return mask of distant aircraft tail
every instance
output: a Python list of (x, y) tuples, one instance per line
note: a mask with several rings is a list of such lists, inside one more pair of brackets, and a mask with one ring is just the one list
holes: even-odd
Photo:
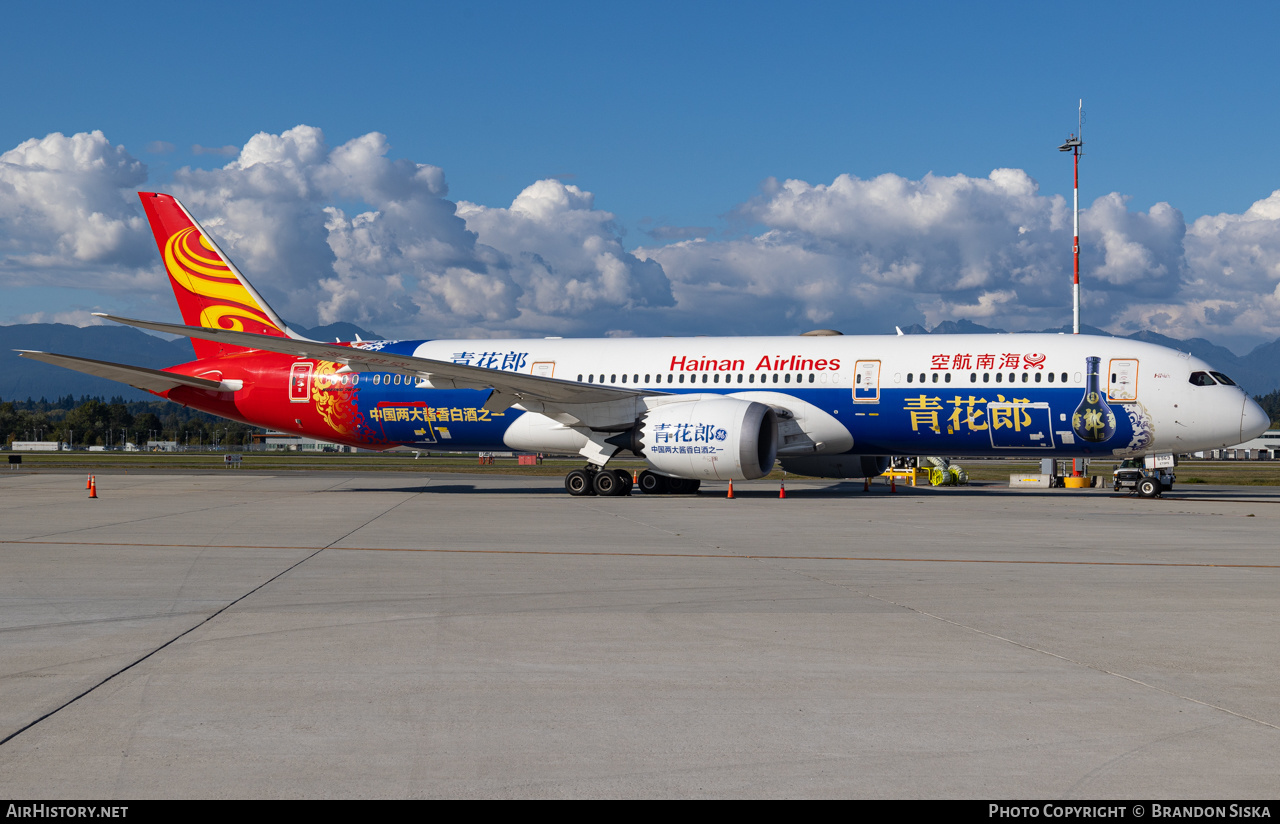
[[(176, 198), (168, 194), (140, 192), (139, 196), (151, 226), (185, 323), (191, 326), (248, 332), (272, 336), (304, 339), (285, 324)], [(198, 359), (247, 351), (240, 347), (193, 338), (192, 343)]]

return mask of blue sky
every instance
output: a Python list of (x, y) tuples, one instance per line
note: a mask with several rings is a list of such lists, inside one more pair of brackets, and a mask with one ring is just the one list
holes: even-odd
[[(386, 136), (389, 157), (441, 168), (449, 199), (501, 210), (534, 182), (552, 177), (595, 196), (590, 206), (613, 215), (613, 239), (628, 254), (696, 235), (725, 242), (778, 230), (754, 207), (768, 178), (827, 185), (843, 174), (865, 181), (887, 174), (918, 182), (927, 175), (983, 179), (998, 167), (1021, 170), (1039, 184), (1039, 197), (1070, 196), (1071, 160), (1055, 148), (1075, 127), (1076, 99), (1085, 98), (1087, 155), (1082, 162), (1082, 206), (1115, 191), (1135, 214), (1166, 201), (1190, 224), (1204, 215), (1239, 215), (1280, 187), (1277, 151), (1275, 4), (1236, 4), (1219, 11), (1200, 4), (903, 3), (899, 4), (649, 3), (628, 6), (591, 3), (362, 3), (233, 3), (128, 11), (95, 4), (29, 5), (4, 12), (10, 36), (0, 59), (6, 79), (0, 153), (49, 134), (97, 131), (146, 166), (146, 187), (167, 189), (181, 168), (217, 170), (259, 132), (278, 135), (301, 124), (321, 129), (330, 148), (375, 131)], [(499, 323), (471, 320), (453, 330), (460, 334), (554, 331), (661, 333), (690, 326), (697, 318), (672, 319), (686, 293), (676, 287), (672, 304), (623, 329), (615, 312), (606, 323)], [(124, 298), (35, 288), (28, 279), (9, 281), (10, 323), (41, 301), (118, 306)], [(943, 320), (947, 301), (933, 311), (899, 301), (902, 320)], [(1234, 345), (1270, 339), (1279, 317), (1253, 323)], [(787, 317), (798, 327), (822, 314), (799, 307)], [(676, 254), (650, 251), (641, 255), (670, 269)], [(196, 153), (195, 147), (233, 147), (229, 155)], [(1012, 313), (1004, 325), (1040, 316), (1030, 310)], [(1185, 318), (1164, 331), (1196, 331)], [(542, 254), (535, 249), (499, 249), (506, 255)], [(0, 255), (8, 230), (0, 209)], [(351, 214), (362, 206), (331, 197)], [(971, 294), (955, 306), (979, 306)]]

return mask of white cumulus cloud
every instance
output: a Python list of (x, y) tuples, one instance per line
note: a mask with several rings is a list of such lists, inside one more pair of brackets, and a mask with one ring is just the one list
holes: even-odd
[[(1070, 320), (1072, 219), (1068, 202), (1042, 193), (1022, 169), (997, 169), (985, 177), (927, 175), (917, 181), (889, 173), (868, 179), (843, 174), (829, 183), (767, 179), (756, 197), (730, 209), (736, 225), (754, 228), (737, 236), (668, 226), (648, 233), (654, 244), (629, 252), (614, 214), (599, 207), (594, 193), (556, 179), (536, 180), (502, 206), (452, 199), (442, 168), (394, 156), (387, 138), (376, 131), (331, 147), (320, 129), (303, 125), (278, 134), (259, 133), (231, 151), (220, 169), (180, 169), (163, 188), (179, 196), (282, 315), (304, 325), (346, 320), (395, 336), (786, 334), (821, 327), (885, 334), (898, 325), (965, 319), (1011, 330), (1059, 327)], [(1083, 322), (1121, 333), (1150, 329), (1177, 337), (1202, 336), (1241, 347), (1280, 336), (1280, 195), (1278, 191), (1239, 214), (1204, 215), (1188, 225), (1179, 210), (1164, 202), (1141, 211), (1119, 192), (1096, 198), (1082, 213)], [(99, 132), (33, 138), (0, 155), (0, 282), (5, 288), (68, 287), (94, 292), (82, 305), (169, 301), (161, 264), (135, 192), (147, 185), (148, 167)]]
[(137, 271), (149, 254), (144, 232), (145, 222), (132, 191), (147, 180), (147, 167), (120, 146), (112, 146), (101, 131), (67, 136), (57, 133), (24, 142), (0, 155), (0, 275), (6, 285), (87, 286), (95, 288), (154, 288), (161, 282)]

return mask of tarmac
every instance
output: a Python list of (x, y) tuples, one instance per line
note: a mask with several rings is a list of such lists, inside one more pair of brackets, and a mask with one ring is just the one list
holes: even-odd
[(775, 483), (736, 484), (734, 501), (714, 484), (689, 497), (570, 498), (558, 478), (414, 473), (212, 472), (98, 475), (98, 499), (88, 499), (83, 475), (0, 472), (0, 796), (31, 799), (276, 798), (847, 797), (851, 798), (1246, 799), (1275, 797), (1280, 759), (1280, 488), (1184, 486), (1155, 501), (1094, 490), (1012, 490), (998, 485), (863, 492), (862, 483), (788, 482), (784, 501)]

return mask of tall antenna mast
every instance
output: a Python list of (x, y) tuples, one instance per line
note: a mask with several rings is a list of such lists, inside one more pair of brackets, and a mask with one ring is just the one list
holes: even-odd
[(1074, 233), (1073, 252), (1074, 264), (1073, 287), (1073, 334), (1080, 334), (1080, 313), (1079, 254), (1080, 250), (1079, 231), (1079, 160), (1083, 143), (1082, 136), (1083, 114), (1083, 102), (1080, 98), (1078, 113), (1078, 129), (1076, 134), (1070, 135), (1066, 142), (1059, 147), (1059, 151), (1074, 153)]

